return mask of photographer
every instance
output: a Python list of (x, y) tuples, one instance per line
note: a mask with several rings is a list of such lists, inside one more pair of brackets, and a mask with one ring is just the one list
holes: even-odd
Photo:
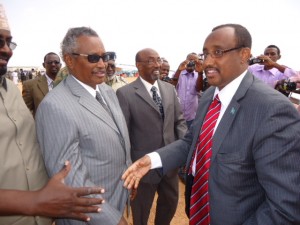
[(279, 85), (282, 80), (286, 80), (290, 78), (291, 77), (296, 75), (296, 71), (292, 70), (292, 69), (282, 65), (278, 64), (277, 61), (281, 58), (280, 49), (275, 45), (268, 45), (264, 51), (264, 54), (257, 57), (249, 60), (249, 64), (248, 70), (258, 78), (270, 86), (274, 88)]
[(195, 117), (198, 106), (198, 98), (200, 93), (203, 89), (203, 74), (202, 61), (196, 53), (189, 53), (187, 57), (179, 66), (173, 77), (173, 81), (176, 86), (177, 93), (180, 100), (181, 108), (183, 112), (186, 121), (189, 128), (193, 121)]

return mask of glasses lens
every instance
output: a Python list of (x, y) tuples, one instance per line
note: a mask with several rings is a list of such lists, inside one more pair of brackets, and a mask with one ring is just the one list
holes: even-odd
[(108, 68), (109, 67), (113, 69), (116, 67), (115, 64), (108, 64)]
[(99, 61), (101, 57), (101, 56), (95, 54), (93, 55), (88, 55), (87, 58), (90, 63), (95, 63), (99, 62)]
[(4, 41), (6, 40), (0, 39), (0, 48), (3, 48), (6, 42)]
[(10, 49), (13, 50), (16, 48), (17, 44), (13, 42), (10, 42), (9, 45)]
[(8, 42), (3, 39), (0, 39), (0, 48), (3, 48), (7, 42), (8, 47), (12, 50), (14, 50), (16, 48), (17, 44), (13, 42), (9, 42), (8, 40)]

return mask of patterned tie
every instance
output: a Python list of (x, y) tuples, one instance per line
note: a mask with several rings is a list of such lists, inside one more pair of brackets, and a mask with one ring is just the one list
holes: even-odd
[(102, 97), (100, 93), (97, 91), (96, 92), (96, 99), (103, 107), (108, 113), (112, 118), (112, 115), (110, 110), (106, 103), (104, 102)]
[(217, 94), (215, 98), (209, 108), (204, 120), (196, 147), (194, 158), (196, 154), (196, 168), (193, 183), (190, 202), (190, 225), (210, 225), (209, 207), (208, 184), (209, 171), (210, 165), (210, 161), (212, 153), (212, 144), (213, 132), (218, 118), (220, 113), (221, 105), (218, 95)]
[(161, 98), (159, 96), (157, 92), (157, 88), (154, 86), (152, 86), (151, 90), (153, 93), (153, 99), (155, 103), (158, 107), (163, 120), (164, 120), (164, 111)]

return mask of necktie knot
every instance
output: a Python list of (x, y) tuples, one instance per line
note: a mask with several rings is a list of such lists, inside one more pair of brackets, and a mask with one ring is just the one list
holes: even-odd
[(152, 86), (151, 91), (153, 92), (157, 92), (157, 88), (154, 86)]

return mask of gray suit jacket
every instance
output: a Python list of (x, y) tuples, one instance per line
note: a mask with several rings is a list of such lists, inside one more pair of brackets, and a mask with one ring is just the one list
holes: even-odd
[[(175, 141), (176, 140), (183, 137), (187, 130), (186, 122), (183, 117), (177, 96), (173, 85), (162, 81), (158, 80), (158, 84), (162, 99), (162, 105), (163, 103), (165, 118), (163, 122), (158, 108), (149, 94), (139, 77), (137, 80), (117, 90), (117, 95), (126, 120), (130, 136), (131, 148), (131, 156), (133, 161), (135, 161), (146, 154)], [(156, 183), (160, 182), (162, 175), (158, 170), (152, 170), (142, 180), (143, 182), (152, 183)]]
[[(272, 224), (300, 224), (300, 116), (288, 99), (280, 93), (266, 85), (248, 72), (239, 86), (219, 124), (213, 138), (213, 152), (210, 169), (209, 186), (211, 225)], [(197, 114), (194, 123), (184, 139), (177, 141), (159, 151), (165, 172), (177, 166), (187, 159), (187, 165), (190, 165), (192, 156), (202, 123), (214, 93), (214, 88), (210, 87), (201, 98)], [(170, 160), (171, 155), (173, 160)]]
[[(99, 87), (101, 93), (109, 107), (113, 115), (113, 120), (97, 100), (80, 85), (72, 76), (69, 76), (64, 80), (44, 98), (37, 112), (36, 119), (38, 139), (40, 144), (48, 173), (52, 176), (61, 169), (67, 159), (71, 162), (72, 169), (66, 180), (67, 184), (75, 187), (86, 186), (100, 186), (105, 188), (105, 193), (101, 196), (107, 201), (101, 206), (102, 210), (101, 213), (91, 214), (91, 220), (88, 224), (103, 224), (116, 225), (119, 221), (122, 215), (128, 195), (128, 191), (123, 187), (123, 183), (121, 177), (126, 168), (131, 164), (130, 153), (130, 145), (126, 123), (114, 91), (110, 87), (103, 83)], [(64, 224), (86, 224), (73, 220), (57, 220), (57, 225)]]
[(45, 96), (49, 91), (46, 76), (38, 76), (40, 77), (23, 82), (22, 95), (26, 105), (33, 114), (33, 116), (35, 116), (37, 108)]

